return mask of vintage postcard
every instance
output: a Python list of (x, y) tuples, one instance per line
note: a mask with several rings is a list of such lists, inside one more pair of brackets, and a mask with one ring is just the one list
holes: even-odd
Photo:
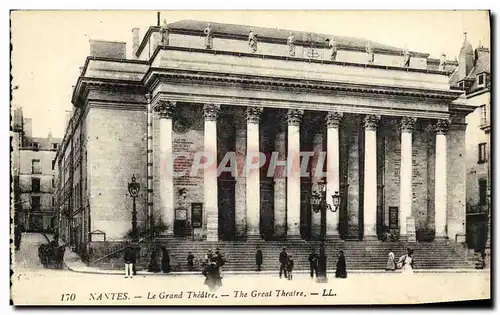
[(11, 85), (11, 300), (14, 305), (346, 305), (413, 304), (491, 299), (490, 233), (491, 228), (490, 11), (11, 11), (12, 78)]

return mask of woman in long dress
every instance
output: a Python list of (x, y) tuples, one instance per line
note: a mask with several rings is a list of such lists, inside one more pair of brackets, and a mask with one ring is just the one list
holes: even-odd
[(346, 278), (347, 276), (346, 266), (346, 262), (344, 254), (345, 253), (341, 250), (340, 249), (339, 257), (337, 262), (336, 269), (335, 277), (338, 278)]
[(407, 254), (401, 256), (398, 262), (398, 265), (401, 264), (402, 274), (406, 275), (413, 274), (413, 267), (414, 263), (413, 256), (413, 250), (409, 248), (407, 250)]
[(393, 252), (389, 252), (389, 256), (386, 267), (386, 271), (394, 271), (396, 269), (395, 258), (394, 253)]

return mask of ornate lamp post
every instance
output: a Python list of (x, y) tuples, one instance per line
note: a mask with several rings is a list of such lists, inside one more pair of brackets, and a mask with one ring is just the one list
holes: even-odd
[(137, 218), (136, 203), (136, 199), (138, 196), (140, 189), (140, 185), (136, 180), (136, 178), (134, 174), (131, 179), (131, 182), (128, 183), (128, 190), (130, 194), (130, 195), (133, 199), (132, 221), (132, 237), (135, 242), (138, 238), (137, 231)]
[[(332, 206), (327, 202), (326, 193), (326, 181), (322, 180), (317, 183), (318, 185), (318, 191), (314, 191), (311, 195), (311, 199), (312, 209), (315, 213), (324, 212), (328, 210), (334, 212), (338, 211), (340, 204), (340, 196), (337, 190), (332, 196)], [(326, 253), (325, 244), (322, 242), (320, 246), (320, 250), (318, 260), (318, 264), (317, 283), (324, 283), (328, 282), (326, 271)]]
[(340, 196), (337, 190), (332, 196), (332, 206), (327, 202), (326, 193), (326, 182), (323, 180), (318, 182), (318, 191), (314, 191), (312, 194), (312, 208), (315, 213), (317, 213), (328, 210), (335, 212), (339, 209), (340, 201)]

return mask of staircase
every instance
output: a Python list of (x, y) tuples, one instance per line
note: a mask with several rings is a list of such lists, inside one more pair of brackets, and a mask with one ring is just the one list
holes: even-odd
[[(292, 255), (295, 263), (295, 270), (309, 270), (308, 256), (313, 245), (319, 252), (319, 242), (301, 240), (271, 241), (254, 240), (242, 241), (224, 241), (212, 242), (181, 239), (160, 239), (159, 243), (170, 251), (171, 271), (187, 271), (187, 255), (190, 250), (195, 257), (195, 270), (201, 271), (201, 262), (210, 248), (214, 253), (216, 248), (220, 249), (227, 261), (222, 270), (243, 271), (252, 271), (256, 269), (255, 260), (255, 253), (257, 244), (263, 253), (263, 261), (262, 270), (272, 270), (277, 272), (279, 268), (278, 256), (283, 245), (287, 247), (287, 252)], [(337, 259), (339, 251), (343, 250), (346, 257), (347, 266), (348, 270), (384, 270), (386, 265), (389, 251), (393, 251), (396, 259), (405, 254), (407, 246), (414, 248), (415, 269), (465, 269), (474, 268), (473, 264), (446, 241), (423, 242), (419, 243), (366, 241), (326, 241), (327, 263), (328, 269), (335, 269)], [(137, 265), (137, 270), (146, 270), (149, 262), (147, 251), (144, 251)], [(103, 262), (95, 266), (105, 269), (121, 267), (121, 263), (111, 264)], [(161, 253), (158, 257), (159, 264), (161, 260)]]

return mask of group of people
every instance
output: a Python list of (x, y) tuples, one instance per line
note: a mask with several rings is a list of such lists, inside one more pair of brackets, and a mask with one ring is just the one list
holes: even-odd
[(59, 246), (56, 240), (52, 240), (49, 244), (41, 244), (38, 249), (38, 256), (42, 265), (46, 268), (51, 268), (62, 269), (63, 265), (65, 250), (65, 246)]
[[(164, 247), (160, 248), (162, 255), (160, 265), (157, 260), (158, 256), (158, 248), (153, 248), (150, 255), (150, 260), (148, 266), (148, 271), (156, 273), (160, 272), (167, 273), (171, 271), (169, 251)], [(132, 278), (136, 273), (136, 269), (135, 267), (137, 260), (138, 253), (139, 249), (134, 246), (128, 241), (123, 252), (124, 261), (125, 265), (125, 278)]]
[[(225, 266), (226, 260), (224, 256), (217, 247), (214, 254), (210, 248), (208, 251), (203, 262), (203, 269), (202, 273), (205, 278), (205, 283), (210, 289), (214, 290), (222, 285), (222, 266)], [(189, 255), (188, 257), (188, 264), (189, 262)]]
[[(324, 244), (321, 244), (319, 254), (316, 253), (316, 249), (314, 247), (308, 258), (310, 269), (310, 278), (325, 279), (327, 271), (327, 258), (324, 246)], [(280, 253), (279, 258), (280, 267), (279, 272), (280, 279), (284, 275), (286, 279), (291, 280), (293, 279), (293, 275), (294, 261), (292, 255), (287, 253), (286, 247), (283, 247)], [(340, 278), (347, 278), (346, 263), (344, 253), (341, 249), (336, 265), (335, 277)], [(262, 262), (262, 253), (258, 247), (256, 255), (257, 270), (260, 271)]]
[(394, 271), (397, 269), (401, 269), (404, 275), (405, 274), (412, 274), (415, 261), (414, 260), (414, 250), (411, 248), (407, 248), (407, 252), (399, 258), (397, 262), (395, 260), (395, 256), (393, 252), (391, 251), (389, 252), (389, 256), (386, 267), (386, 271)]

